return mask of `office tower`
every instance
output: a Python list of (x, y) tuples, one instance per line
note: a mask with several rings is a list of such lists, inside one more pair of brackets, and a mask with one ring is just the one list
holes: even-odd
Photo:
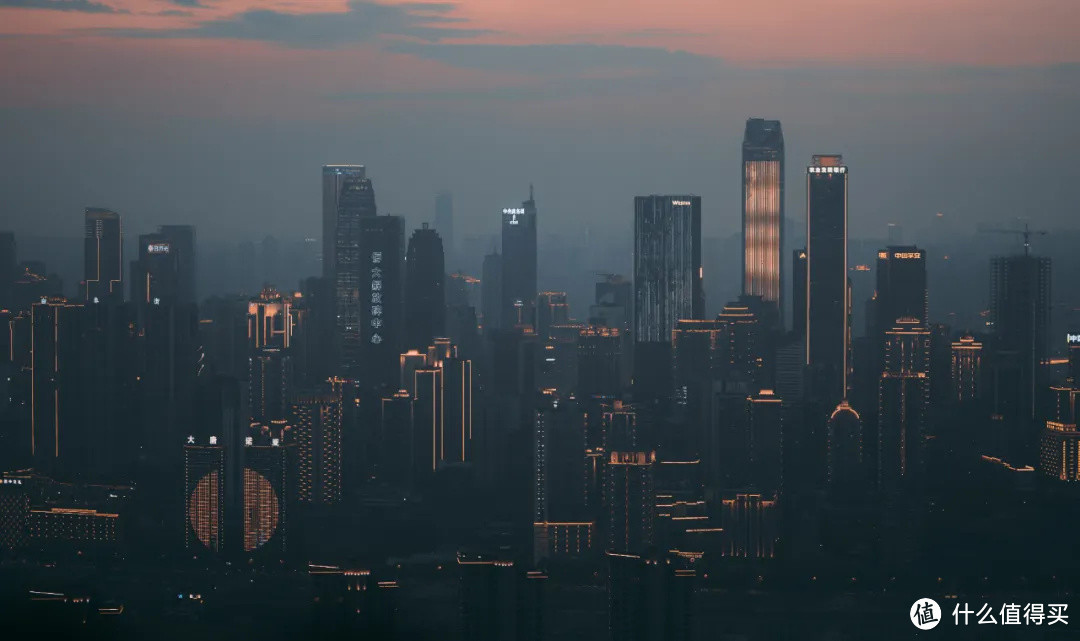
[(806, 336), (806, 364), (810, 367), (812, 388), (824, 404), (831, 405), (847, 397), (850, 341), (850, 304), (847, 268), (848, 184), (848, 170), (840, 155), (814, 155), (807, 169), (807, 287), (805, 316)]
[(782, 461), (783, 415), (782, 400), (770, 389), (764, 389), (747, 398), (746, 408), (748, 424), (748, 449), (748, 479), (750, 487), (764, 494), (775, 495), (779, 493), (782, 487), (783, 471)]
[(1075, 381), (1080, 381), (1080, 334), (1068, 333), (1066, 339), (1068, 359), (1068, 371), (1067, 376)]
[(85, 454), (87, 427), (83, 422), (83, 396), (86, 390), (82, 354), (85, 318), (83, 305), (70, 304), (62, 298), (52, 298), (33, 305), (31, 314), (32, 334), (30, 445), (32, 457), (37, 471), (53, 474), (79, 467), (75, 462)]
[(414, 426), (412, 441), (413, 457), (413, 469), (420, 473), (434, 472), (443, 463), (463, 462), (470, 459), (473, 434), (472, 398), (473, 390), (472, 362), (458, 357), (456, 348), (449, 346), (449, 353), (438, 354), (434, 348), (429, 353), (426, 366), (413, 370)]
[(398, 216), (374, 216), (374, 196), (368, 179), (357, 182), (347, 181), (343, 188), (338, 228), (337, 318), (340, 350), (339, 355), (343, 368), (366, 388), (390, 385), (397, 378), (398, 362), (403, 336), (404, 311), (403, 307), (405, 255), (404, 220)]
[(160, 225), (159, 232), (169, 244), (176, 262), (176, 279), (175, 304), (198, 304), (198, 299), (196, 283), (197, 274), (196, 253), (196, 236), (195, 227), (190, 225)]
[(293, 368), (291, 356), (287, 350), (269, 347), (256, 350), (250, 355), (248, 380), (251, 412), (250, 420), (254, 423), (267, 423), (285, 418), (288, 404), (288, 399), (293, 387)]
[(446, 294), (444, 285), (445, 273), (443, 242), (439, 234), (425, 223), (422, 228), (414, 231), (408, 242), (405, 267), (405, 347), (412, 349), (421, 349), (431, 344), (435, 338), (445, 336), (446, 326)]
[(519, 207), (504, 208), (502, 212), (502, 269), (500, 306), (501, 310), (501, 327), (506, 329), (521, 325), (535, 326), (535, 305), (537, 290), (537, 210), (533, 194), (533, 189), (530, 184), (529, 198)]
[(608, 520), (607, 524), (608, 552), (635, 554), (643, 552), (654, 542), (654, 469), (656, 458), (655, 452), (631, 451), (611, 451), (607, 465), (606, 495)]
[(250, 349), (255, 350), (264, 348), (291, 349), (294, 330), (299, 324), (294, 311), (293, 300), (279, 293), (271, 287), (267, 287), (256, 297), (249, 299), (247, 307), (247, 333)]
[(879, 382), (878, 427), (878, 470), (879, 488), (886, 493), (896, 493), (903, 485), (918, 480), (923, 462), (924, 441), (927, 436), (930, 386), (930, 331), (916, 318), (901, 318), (885, 335), (885, 367)]
[(756, 559), (768, 559), (774, 557), (779, 536), (777, 500), (774, 496), (766, 496), (759, 493), (749, 493), (739, 492), (720, 501), (720, 524), (723, 530), (720, 556), (726, 557)]
[(566, 292), (542, 292), (537, 296), (536, 311), (536, 327), (537, 335), (546, 340), (552, 338), (551, 328), (556, 325), (563, 325), (570, 322), (569, 308)]
[(18, 275), (17, 254), (17, 247), (14, 232), (0, 232), (0, 309), (14, 310), (13, 286)]
[(970, 335), (966, 335), (951, 344), (952, 357), (951, 364), (952, 400), (958, 403), (967, 403), (981, 398), (983, 353), (983, 344)]
[(727, 378), (745, 377), (747, 380), (755, 378), (766, 357), (763, 338), (762, 319), (754, 308), (760, 310), (761, 305), (756, 302), (756, 298), (747, 299), (743, 297), (739, 302), (726, 304), (716, 319), (721, 331), (716, 347), (717, 360), (715, 366), (720, 376)]
[(448, 191), (442, 191), (435, 196), (434, 228), (442, 239), (442, 248), (447, 263), (453, 263), (455, 246), (453, 200), (452, 194)]
[[(371, 180), (361, 174), (342, 179), (337, 199), (334, 260), (332, 275), (335, 289), (336, 339), (335, 347), (339, 364), (346, 368), (355, 363), (359, 357), (364, 333), (362, 326), (362, 311), (368, 304), (368, 288), (373, 267), (369, 266), (373, 257), (365, 254), (361, 249), (363, 220), (376, 216), (375, 195)], [(378, 257), (381, 264), (382, 258), (381, 253)]]
[(993, 327), (995, 348), (999, 357), (1013, 364), (1019, 374), (1018, 385), (1007, 392), (1011, 398), (1000, 404), (1015, 407), (1015, 415), (1011, 412), (1000, 412), (1008, 419), (1019, 421), (1023, 431), (1037, 419), (1038, 400), (1042, 390), (1046, 389), (1046, 382), (1042, 372), (1041, 362), (1047, 357), (1048, 349), (1051, 294), (1051, 259), (1026, 254), (992, 258), (991, 265), (990, 321)]
[(880, 332), (887, 331), (900, 317), (910, 317), (918, 319), (924, 324), (929, 324), (928, 307), (926, 261), (926, 251), (915, 246), (890, 246), (877, 253), (876, 282), (876, 323)]
[(185, 536), (185, 549), (197, 552), (205, 550), (217, 555), (223, 551), (225, 542), (225, 488), (226, 482), (225, 447), (217, 442), (217, 437), (211, 437), (204, 443), (196, 443), (194, 436), (189, 436), (184, 446)]
[(264, 556), (273, 561), (283, 561), (294, 543), (291, 539), (290, 520), (294, 518), (293, 506), (296, 496), (296, 481), (291, 453), (292, 446), (285, 446), (276, 438), (268, 445), (257, 445), (246, 442), (243, 451), (243, 465), (242, 550), (247, 554)]
[(122, 288), (123, 259), (121, 222), (119, 214), (106, 209), (88, 207), (85, 211), (84, 264), (83, 276), (84, 288), (83, 294), (85, 302), (121, 302), (124, 296)]
[(569, 544), (578, 554), (588, 548), (589, 543), (581, 541), (580, 537), (591, 538), (593, 524), (585, 518), (585, 476), (581, 473), (586, 446), (586, 416), (584, 411), (574, 400), (562, 401), (549, 394), (535, 413), (533, 436), (533, 494), (534, 562), (553, 554), (570, 554)]
[(603, 274), (603, 280), (596, 282), (594, 304), (590, 306), (588, 320), (591, 325), (619, 329), (621, 355), (619, 367), (620, 385), (625, 388), (630, 384), (632, 373), (632, 361), (634, 338), (632, 329), (633, 305), (633, 290), (632, 283), (620, 275), (614, 274)]
[(460, 579), (460, 594), (461, 638), (475, 641), (534, 640), (545, 638), (544, 611), (544, 588), (547, 576), (539, 571), (522, 571), (503, 549), (496, 553), (458, 552), (457, 562)]
[(318, 503), (324, 505), (334, 505), (341, 501), (341, 398), (334, 393), (300, 393), (292, 399), (288, 422), (294, 428), (297, 460), (297, 499), (302, 503)]
[(578, 347), (581, 331), (587, 327), (579, 322), (548, 326), (548, 339), (542, 341), (543, 354), (539, 362), (538, 385), (540, 389), (557, 390), (560, 396), (566, 396), (574, 390), (578, 379)]
[(747, 120), (742, 147), (743, 189), (742, 223), (743, 227), (743, 295), (761, 296), (764, 302), (771, 303), (777, 307), (779, 322), (783, 320), (783, 289), (781, 268), (783, 247), (784, 213), (784, 144), (781, 123), (777, 120), (751, 118)]
[[(341, 194), (347, 180), (363, 181), (366, 176), (364, 165), (323, 165), (322, 173), (322, 277), (335, 282), (336, 266), (337, 229)], [(370, 215), (374, 215), (374, 204), (372, 199)]]
[(827, 484), (830, 495), (843, 496), (861, 492), (867, 480), (864, 470), (863, 443), (863, 428), (860, 415), (846, 401), (842, 401), (831, 414), (827, 426), (828, 447), (827, 452)]
[(455, 347), (449, 357), (440, 359), (446, 396), (444, 406), (446, 417), (444, 421), (444, 460), (450, 462), (465, 462), (472, 459), (473, 424), (473, 378), (472, 361), (459, 356)]
[(1053, 397), (1052, 410), (1041, 435), (1039, 466), (1046, 477), (1065, 482), (1073, 482), (1080, 481), (1080, 432), (1077, 427), (1080, 410), (1080, 389), (1074, 380), (1062, 385), (1052, 386), (1050, 390)]
[(621, 350), (622, 334), (619, 328), (597, 327), (591, 326), (580, 331), (577, 347), (578, 372), (576, 391), (580, 398), (603, 397), (615, 397), (620, 394), (622, 386), (621, 366), (622, 354)]
[(792, 331), (795, 335), (805, 338), (806, 332), (806, 322), (807, 266), (807, 252), (805, 248), (793, 250), (792, 261)]
[(485, 330), (499, 329), (501, 325), (502, 269), (502, 256), (496, 252), (485, 255), (483, 260), (481, 282), (481, 303), (482, 325)]
[(704, 312), (704, 296), (702, 284), (701, 241), (701, 200), (699, 196), (680, 195), (668, 196), (653, 195), (635, 197), (634, 276), (635, 299), (634, 316), (635, 353), (634, 358), (634, 387), (645, 397), (667, 395), (671, 389), (671, 340), (677, 321), (685, 319), (702, 319)]

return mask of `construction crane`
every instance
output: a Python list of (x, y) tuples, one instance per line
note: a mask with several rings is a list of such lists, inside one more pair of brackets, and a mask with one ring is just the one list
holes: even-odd
[(1049, 233), (1045, 230), (1031, 230), (1029, 226), (1025, 221), (1023, 229), (1009, 229), (991, 228), (979, 225), (976, 231), (991, 233), (999, 233), (1019, 235), (1023, 237), (1024, 251), (1025, 256), (1030, 255), (1030, 246), (1031, 236), (1036, 235), (1041, 236)]

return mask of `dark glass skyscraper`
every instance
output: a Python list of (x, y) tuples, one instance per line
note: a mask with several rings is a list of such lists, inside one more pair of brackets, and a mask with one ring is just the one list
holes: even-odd
[(361, 219), (359, 225), (359, 323), (350, 335), (355, 348), (342, 354), (347, 372), (365, 387), (377, 387), (397, 383), (399, 361), (404, 335), (404, 293), (405, 247), (404, 219), (397, 216), (378, 216)]
[[(783, 296), (782, 264), (784, 216), (784, 143), (780, 121), (751, 118), (747, 120), (742, 147), (743, 193), (742, 223), (743, 233), (742, 292), (746, 295), (761, 296), (762, 300), (782, 308)], [(781, 322), (783, 309), (779, 309)]]
[(432, 344), (434, 338), (445, 336), (446, 303), (444, 282), (445, 278), (445, 268), (443, 244), (439, 234), (425, 223), (421, 229), (415, 230), (409, 240), (406, 257), (405, 294), (405, 347), (409, 349), (423, 349)]
[(995, 339), (994, 344), (999, 357), (1009, 360), (1019, 369), (1019, 386), (1012, 391), (1016, 396), (1017, 418), (1029, 422), (1037, 420), (1037, 397), (1047, 386), (1042, 374), (1041, 361), (1047, 357), (1048, 350), (1051, 291), (1051, 259), (1027, 254), (993, 258), (991, 262), (991, 290), (990, 311)]
[(529, 198), (519, 207), (502, 209), (502, 240), (501, 325), (505, 330), (518, 325), (534, 326), (535, 322), (535, 304), (537, 292), (537, 212), (531, 184)]
[(106, 209), (88, 207), (85, 211), (84, 262), (83, 290), (84, 300), (89, 302), (123, 301), (122, 276), (123, 271), (121, 218), (118, 214)]
[(807, 171), (807, 241), (805, 326), (806, 330), (806, 362), (810, 369), (812, 390), (826, 406), (833, 406), (847, 396), (850, 341), (850, 306), (847, 267), (847, 212), (848, 170), (840, 155), (814, 155)]
[(928, 308), (926, 262), (925, 251), (914, 246), (891, 246), (879, 251), (877, 256), (876, 289), (877, 294), (874, 304), (874, 331), (876, 341), (902, 317), (910, 317), (918, 319), (925, 325), (929, 325)]
[(322, 272), (324, 277), (333, 280), (336, 266), (336, 252), (337, 230), (339, 207), (342, 188), (347, 180), (356, 179), (365, 179), (365, 165), (323, 165), (322, 171)]
[(701, 235), (701, 198), (689, 195), (651, 195), (635, 197), (635, 218), (634, 285), (635, 387), (644, 394), (667, 393), (671, 376), (671, 339), (678, 320), (701, 319), (704, 314), (704, 295), (702, 282)]
[(337, 201), (338, 205), (335, 229), (336, 238), (334, 256), (333, 278), (335, 285), (336, 344), (340, 364), (347, 366), (357, 363), (362, 337), (361, 318), (364, 308), (369, 304), (370, 264), (373, 258), (362, 251), (362, 224), (365, 219), (376, 216), (375, 194), (371, 180), (361, 175), (344, 178)]

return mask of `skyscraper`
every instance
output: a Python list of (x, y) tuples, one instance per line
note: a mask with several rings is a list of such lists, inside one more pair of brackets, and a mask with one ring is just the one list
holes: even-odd
[(609, 552), (634, 554), (643, 552), (653, 543), (655, 518), (654, 469), (656, 458), (655, 452), (629, 451), (611, 451), (607, 466), (607, 489), (606, 494), (608, 518), (607, 528), (608, 542), (607, 548)]
[(443, 243), (439, 234), (425, 223), (421, 229), (415, 230), (409, 240), (406, 257), (405, 292), (405, 347), (411, 349), (422, 349), (431, 344), (435, 338), (444, 336), (446, 328), (445, 319), (446, 315), (445, 270)]
[(777, 306), (781, 323), (783, 318), (783, 283), (781, 265), (783, 246), (784, 212), (784, 144), (781, 123), (777, 120), (751, 118), (747, 120), (742, 147), (743, 189), (742, 223), (743, 227), (743, 294), (757, 296)]
[(792, 261), (792, 333), (805, 340), (806, 332), (806, 314), (807, 276), (807, 252), (805, 248), (793, 250)]
[(701, 200), (699, 196), (681, 195), (652, 195), (635, 197), (634, 280), (635, 389), (646, 395), (661, 395), (671, 392), (671, 339), (678, 320), (701, 319), (704, 314), (704, 295), (702, 283), (701, 240)]
[(507, 329), (520, 325), (535, 326), (535, 304), (537, 292), (537, 210), (531, 184), (529, 198), (518, 207), (504, 208), (502, 212), (502, 232), (501, 327)]
[(779, 494), (782, 484), (782, 451), (783, 423), (782, 400), (770, 389), (764, 389), (747, 399), (748, 439), (748, 479), (752, 488), (766, 495), (773, 496)]
[(1080, 482), (1080, 431), (1077, 426), (1080, 413), (1080, 390), (1075, 382), (1070, 382), (1052, 387), (1053, 403), (1050, 418), (1046, 421), (1041, 437), (1039, 467), (1047, 477), (1064, 482)]
[(151, 304), (171, 306), (197, 304), (195, 284), (195, 227), (180, 225), (160, 226), (157, 232), (139, 236), (139, 251), (137, 260), (132, 263), (131, 276), (131, 298), (142, 307)]
[(442, 191), (435, 196), (435, 204), (434, 227), (442, 241), (442, 248), (447, 263), (451, 263), (454, 259), (455, 240), (454, 231), (453, 197), (449, 191)]
[(184, 445), (184, 469), (185, 549), (200, 551), (204, 549), (216, 554), (223, 551), (225, 528), (225, 487), (226, 483), (225, 450), (216, 437), (211, 437), (207, 443), (197, 443), (192, 435)]
[(498, 252), (493, 252), (484, 256), (482, 267), (481, 282), (481, 305), (482, 325), (485, 330), (492, 330), (501, 328), (501, 311), (500, 307), (502, 292), (502, 257)]
[(807, 239), (805, 328), (806, 332), (806, 364), (810, 367), (811, 387), (824, 404), (829, 406), (847, 397), (850, 341), (850, 306), (847, 268), (848, 170), (840, 155), (814, 155), (807, 169)]
[(1016, 416), (1007, 417), (1032, 426), (1037, 418), (1038, 402), (1041, 391), (1047, 387), (1040, 364), (1048, 355), (1049, 326), (1051, 293), (1051, 259), (1025, 254), (993, 258), (991, 264), (990, 318), (993, 326), (995, 347), (999, 357), (1007, 361), (1017, 368), (1020, 376), (1019, 384), (1008, 392), (1014, 397), (999, 404), (1016, 408)]
[[(369, 304), (368, 286), (372, 269), (381, 268), (379, 264), (372, 265), (373, 255), (365, 255), (361, 248), (363, 221), (376, 216), (375, 195), (371, 180), (363, 176), (362, 171), (356, 175), (351, 175), (342, 179), (339, 194), (336, 200), (337, 206), (333, 276), (335, 286), (336, 346), (340, 365), (347, 368), (357, 363), (365, 330), (361, 327), (363, 311)], [(381, 264), (382, 258), (381, 253), (378, 257)], [(326, 185), (324, 172), (324, 190)]]
[(284, 560), (292, 545), (290, 528), (296, 492), (293, 463), (290, 459), (292, 446), (283, 446), (278, 439), (273, 439), (270, 445), (256, 445), (245, 443), (243, 459), (242, 492), (242, 549), (246, 554), (265, 556), (274, 561)]
[(893, 327), (900, 317), (909, 317), (918, 319), (925, 325), (929, 325), (926, 262), (926, 254), (924, 250), (914, 246), (890, 246), (878, 252), (876, 272), (876, 296), (874, 300), (873, 337), (876, 343), (882, 341), (885, 332)]
[(959, 403), (965, 403), (981, 398), (983, 353), (983, 344), (977, 341), (971, 335), (962, 337), (951, 345), (951, 360), (952, 400)]
[(12, 309), (14, 305), (13, 288), (18, 272), (16, 242), (14, 232), (0, 232), (0, 309)]
[(89, 302), (117, 302), (123, 300), (122, 279), (123, 268), (122, 259), (122, 236), (120, 215), (107, 209), (87, 207), (85, 211), (84, 264), (84, 301)]
[(895, 493), (904, 485), (920, 478), (923, 463), (924, 441), (927, 435), (930, 394), (930, 331), (918, 318), (899, 318), (894, 327), (885, 333), (885, 367), (879, 382), (878, 431), (878, 468), (879, 488), (886, 493)]
[(847, 401), (842, 401), (831, 414), (827, 426), (828, 447), (827, 452), (827, 482), (829, 493), (835, 497), (849, 495), (861, 491), (867, 480), (864, 475), (863, 432), (861, 417)]
[(176, 261), (177, 277), (176, 304), (195, 304), (199, 303), (196, 283), (197, 275), (196, 248), (196, 231), (193, 225), (161, 225), (158, 232), (164, 237), (173, 249), (173, 255)]
[[(365, 178), (365, 165), (323, 165), (322, 171), (322, 271), (323, 277), (334, 281), (336, 270), (336, 254), (337, 230), (340, 200), (342, 189), (346, 181), (351, 179), (360, 180)], [(372, 203), (372, 216), (374, 211)]]

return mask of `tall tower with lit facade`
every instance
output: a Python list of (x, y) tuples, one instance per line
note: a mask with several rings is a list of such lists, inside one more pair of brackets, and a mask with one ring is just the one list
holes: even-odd
[(342, 189), (347, 180), (361, 180), (365, 178), (366, 172), (364, 165), (323, 165), (322, 170), (322, 267), (323, 277), (333, 281), (336, 271), (336, 245), (339, 208)]
[(1080, 433), (1077, 426), (1080, 413), (1080, 390), (1076, 382), (1070, 381), (1066, 384), (1050, 387), (1053, 398), (1051, 417), (1046, 422), (1041, 436), (1039, 466), (1045, 476), (1059, 481), (1074, 483), (1080, 480)]
[(123, 300), (124, 293), (122, 287), (123, 260), (121, 219), (117, 213), (106, 209), (87, 207), (85, 213), (84, 262), (83, 293), (85, 302), (118, 302)]
[(743, 227), (743, 295), (761, 296), (764, 301), (777, 305), (781, 321), (783, 317), (783, 284), (781, 258), (783, 250), (784, 210), (784, 143), (781, 123), (777, 120), (751, 118), (747, 120), (742, 147), (743, 195), (742, 221)]
[(652, 195), (635, 197), (634, 268), (634, 334), (635, 338), (634, 381), (635, 390), (647, 396), (669, 394), (671, 387), (671, 348), (672, 334), (679, 320), (703, 318), (705, 305), (702, 281), (701, 232), (701, 198), (689, 195)]
[(347, 368), (358, 363), (366, 332), (362, 326), (365, 309), (371, 304), (369, 292), (371, 271), (382, 263), (382, 255), (377, 257), (379, 262), (372, 265), (376, 258), (363, 251), (362, 242), (364, 223), (367, 219), (376, 217), (375, 195), (371, 180), (362, 176), (349, 176), (342, 181), (337, 201), (337, 215), (335, 229), (334, 269), (336, 324), (336, 345), (341, 365)]
[(638, 554), (646, 550), (654, 541), (655, 512), (654, 475), (656, 460), (656, 452), (630, 451), (611, 451), (607, 466), (607, 479), (606, 484), (608, 552)]
[(817, 396), (827, 407), (847, 397), (851, 339), (850, 300), (847, 268), (848, 172), (841, 155), (814, 155), (807, 169), (807, 216), (806, 307), (804, 314), (806, 360), (811, 376), (811, 386)]
[(242, 534), (241, 549), (248, 555), (264, 557), (271, 561), (284, 561), (294, 543), (291, 539), (290, 519), (296, 518), (293, 513), (296, 494), (296, 482), (292, 457), (293, 446), (285, 446), (276, 438), (268, 445), (258, 445), (248, 442), (243, 449), (242, 496)]
[(521, 325), (535, 326), (535, 304), (537, 291), (537, 210), (531, 184), (529, 198), (518, 207), (504, 208), (502, 212), (502, 269), (500, 306), (501, 310), (501, 328), (508, 329)]
[(332, 393), (302, 393), (293, 398), (290, 408), (289, 424), (295, 432), (294, 439), (297, 451), (297, 497), (300, 502), (333, 505), (340, 502), (342, 493), (342, 403), (339, 395)]
[(930, 331), (918, 318), (899, 318), (894, 327), (885, 333), (885, 367), (879, 382), (878, 427), (878, 470), (879, 488), (886, 493), (895, 493), (903, 486), (920, 478), (923, 463), (924, 441), (926, 437), (930, 396)]
[(219, 554), (224, 550), (225, 538), (225, 494), (226, 478), (224, 446), (218, 443), (217, 437), (211, 437), (207, 443), (196, 443), (194, 437), (188, 437), (184, 450), (185, 548), (194, 552), (207, 551), (213, 554)]
[(981, 398), (982, 386), (983, 345), (972, 336), (968, 335), (951, 344), (951, 366), (952, 400), (958, 403), (970, 402)]

